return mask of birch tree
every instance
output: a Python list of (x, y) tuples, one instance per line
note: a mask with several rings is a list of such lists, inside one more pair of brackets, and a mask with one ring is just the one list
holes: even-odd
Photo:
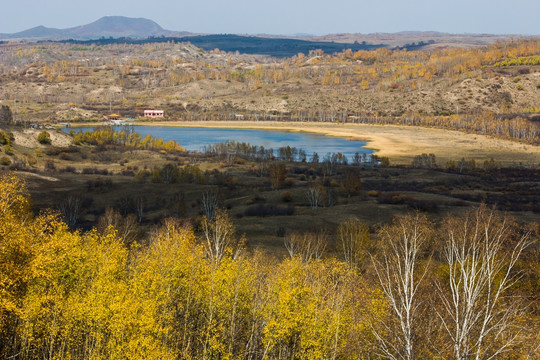
[(202, 222), (202, 239), (206, 252), (207, 256), (217, 263), (227, 254), (235, 255), (237, 251), (241, 248), (245, 241), (244, 237), (238, 238), (235, 233), (235, 229), (230, 216), (225, 210), (217, 209), (212, 220), (204, 215)]
[(397, 218), (392, 225), (381, 229), (381, 241), (383, 245), (382, 256), (380, 260), (374, 260), (375, 271), (380, 284), (389, 306), (390, 316), (389, 320), (379, 320), (383, 330), (374, 329), (374, 333), (379, 343), (380, 354), (383, 358), (392, 359), (414, 359), (416, 351), (415, 336), (420, 300), (417, 294), (423, 279), (427, 271), (427, 265), (422, 272), (419, 268), (423, 250), (429, 238), (429, 228), (426, 218), (417, 214), (416, 216), (409, 215), (404, 217)]
[(482, 205), (477, 211), (468, 214), (463, 218), (456, 218), (448, 220), (443, 258), (447, 266), (447, 285), (438, 284), (439, 295), (443, 308), (436, 310), (452, 345), (453, 359), (493, 359), (508, 351), (519, 342), (520, 331), (515, 326), (519, 315), (524, 309), (516, 299), (505, 296), (507, 292), (519, 279), (519, 274), (514, 271), (515, 264), (525, 248), (531, 244), (529, 232), (518, 235), (513, 231), (508, 219), (499, 216)]

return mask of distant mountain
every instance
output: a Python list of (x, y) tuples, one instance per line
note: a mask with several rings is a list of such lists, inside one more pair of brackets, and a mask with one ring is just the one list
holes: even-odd
[(78, 38), (88, 38), (111, 37), (115, 38), (124, 37), (130, 37), (143, 38), (151, 36), (170, 36), (176, 32), (164, 30), (159, 24), (151, 20), (143, 18), (131, 18), (119, 16), (106, 16), (92, 23), (69, 29), (66, 30), (71, 33), (77, 35)]
[(58, 29), (41, 26), (11, 34), (0, 34), (0, 39), (37, 40), (59, 40), (72, 39), (83, 40), (98, 39), (104, 37), (122, 38), (120, 37), (143, 38), (165, 36), (179, 36), (188, 35), (190, 32), (180, 32), (165, 30), (158, 24), (151, 20), (143, 18), (131, 18), (120, 16), (105, 16), (94, 22), (84, 25), (66, 29)]
[(65, 30), (53, 28), (49, 28), (42, 26), (38, 26), (33, 28), (19, 32), (15, 34), (4, 34), (10, 38), (16, 35), (16, 38), (41, 38), (46, 37), (52, 39), (62, 39), (65, 35)]

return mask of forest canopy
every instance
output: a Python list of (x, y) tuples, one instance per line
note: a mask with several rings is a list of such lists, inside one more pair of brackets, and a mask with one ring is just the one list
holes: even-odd
[(282, 259), (245, 247), (249, 241), (236, 233), (233, 221), (224, 209), (208, 215), (198, 226), (169, 218), (139, 241), (130, 241), (117, 221), (103, 221), (98, 228), (87, 232), (71, 231), (55, 212), (49, 211), (34, 215), (24, 181), (10, 173), (0, 178), (0, 353), (3, 358), (46, 358), (94, 359), (101, 358), (157, 359), (190, 358), (270, 359), (429, 358), (534, 358), (538, 352), (538, 284), (539, 269), (537, 244), (538, 230), (520, 225), (484, 205), (460, 216), (449, 216), (437, 223), (418, 213), (401, 216), (371, 234), (366, 225), (346, 218), (338, 230), (339, 247), (332, 253), (324, 251), (325, 236), (318, 233), (295, 234), (285, 241), (289, 256)]

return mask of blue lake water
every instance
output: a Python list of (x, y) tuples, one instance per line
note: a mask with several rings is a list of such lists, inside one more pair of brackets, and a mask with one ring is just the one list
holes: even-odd
[[(272, 148), (275, 154), (279, 147), (289, 146), (305, 150), (309, 158), (316, 151), (321, 159), (328, 153), (343, 153), (350, 161), (356, 153), (370, 155), (374, 150), (364, 148), (367, 142), (363, 141), (348, 140), (344, 138), (323, 135), (305, 132), (291, 132), (254, 129), (233, 129), (181, 127), (137, 126), (133, 126), (134, 130), (143, 136), (150, 135), (154, 137), (161, 138), (165, 141), (174, 140), (185, 149), (191, 151), (201, 151), (206, 145), (222, 143), (228, 140), (248, 143), (252, 145), (263, 146), (267, 149)], [(65, 133), (71, 130), (80, 131), (92, 131), (94, 127), (76, 127), (74, 128), (64, 128)], [(122, 126), (114, 127), (116, 131), (122, 130)]]

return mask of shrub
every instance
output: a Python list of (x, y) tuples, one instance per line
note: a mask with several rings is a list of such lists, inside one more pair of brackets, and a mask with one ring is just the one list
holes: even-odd
[(10, 142), (8, 136), (2, 131), (0, 131), (0, 145), (8, 145)]
[(47, 149), (46, 149), (45, 153), (50, 156), (56, 156), (60, 155), (63, 151), (63, 148), (59, 147), (51, 147)]
[(51, 160), (47, 160), (45, 163), (45, 167), (44, 165), (45, 170), (55, 170), (56, 168), (55, 163)]
[(135, 175), (135, 173), (131, 170), (122, 170), (120, 174), (124, 176), (129, 176), (134, 177)]
[(76, 173), (76, 168), (72, 166), (68, 166), (64, 167), (64, 168), (59, 171), (62, 172)]
[(7, 146), (3, 146), (5, 147), (3, 148), (6, 155), (12, 155), (14, 154), (14, 150), (13, 149), (10, 145), (5, 145)]
[(135, 180), (141, 182), (145, 181), (145, 179), (149, 176), (149, 172), (144, 170), (139, 170), (135, 175)]
[(379, 193), (379, 191), (375, 190), (371, 190), (368, 192), (368, 196), (371, 197), (378, 197)]
[(11, 164), (11, 160), (7, 157), (5, 156), (1, 158), (0, 159), (0, 165), (9, 166)]
[(43, 131), (38, 135), (37, 139), (40, 144), (51, 144), (51, 140), (50, 135), (47, 131)]
[(285, 191), (281, 193), (281, 198), (283, 202), (291, 202), (293, 200), (291, 192), (287, 191)]
[(26, 161), (27, 161), (29, 165), (34, 166), (37, 164), (37, 159), (33, 156), (30, 155), (26, 157)]
[(25, 161), (21, 159), (14, 158), (12, 161), (11, 165), (9, 167), (10, 170), (15, 171), (22, 170), (26, 170), (26, 161)]
[(283, 183), (283, 186), (289, 188), (293, 187), (295, 186), (295, 182), (293, 178), (286, 178)]
[(95, 168), (86, 167), (82, 169), (82, 174), (93, 174), (98, 170)]

